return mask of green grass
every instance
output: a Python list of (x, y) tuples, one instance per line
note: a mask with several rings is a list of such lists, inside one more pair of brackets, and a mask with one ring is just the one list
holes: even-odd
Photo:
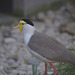
[(61, 64), (57, 65), (57, 69), (58, 71), (57, 75), (75, 75), (75, 66), (70, 64), (62, 63), (64, 64)]

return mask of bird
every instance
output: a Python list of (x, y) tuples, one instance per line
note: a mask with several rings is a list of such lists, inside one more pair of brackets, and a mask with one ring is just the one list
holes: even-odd
[(49, 63), (54, 70), (54, 75), (58, 74), (57, 73), (57, 69), (52, 65), (51, 61), (58, 62), (64, 62), (69, 63), (75, 65), (75, 54), (73, 53), (69, 50), (65, 48), (65, 46), (55, 39), (48, 36), (43, 33), (40, 32), (36, 30), (35, 26), (34, 25), (31, 20), (27, 19), (23, 19), (25, 18), (21, 19), (20, 18), (19, 25), (15, 26), (14, 29), (18, 29), (19, 27), (19, 31), (20, 35), (23, 30), (24, 35), (24, 39), (25, 45), (28, 51), (34, 56), (40, 60), (44, 62), (45, 62), (45, 75), (47, 75), (47, 63)]

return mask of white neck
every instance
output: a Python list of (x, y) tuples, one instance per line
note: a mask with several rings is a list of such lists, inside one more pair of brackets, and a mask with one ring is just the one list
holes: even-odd
[(34, 33), (35, 31), (35, 27), (28, 24), (25, 24), (23, 28), (24, 36), (24, 40), (26, 45), (28, 45), (30, 39)]

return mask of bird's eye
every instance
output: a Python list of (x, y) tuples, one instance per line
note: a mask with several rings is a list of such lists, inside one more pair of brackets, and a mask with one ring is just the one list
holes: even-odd
[(24, 25), (24, 23), (21, 24)]

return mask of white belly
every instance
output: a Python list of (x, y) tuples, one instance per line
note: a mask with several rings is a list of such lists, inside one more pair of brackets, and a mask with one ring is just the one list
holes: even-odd
[(32, 55), (40, 60), (44, 62), (49, 62), (51, 60), (49, 60), (37, 53), (32, 50), (28, 47), (27, 48)]

